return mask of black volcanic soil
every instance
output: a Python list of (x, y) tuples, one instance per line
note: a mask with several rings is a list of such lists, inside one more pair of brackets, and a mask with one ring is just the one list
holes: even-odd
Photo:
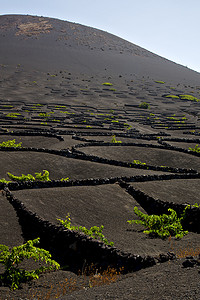
[[(145, 214), (146, 203), (139, 203), (126, 189), (126, 184), (163, 203), (199, 205), (199, 174), (193, 171), (199, 172), (199, 155), (187, 150), (200, 143), (199, 102), (165, 97), (167, 95), (190, 95), (199, 99), (200, 74), (169, 61), (108, 33), (81, 25), (48, 18), (28, 16), (0, 16), (0, 143), (15, 139), (16, 144), (21, 142), (24, 149), (0, 149), (0, 179), (4, 178), (8, 180), (7, 171), (18, 176), (48, 170), (53, 181), (69, 177), (72, 182), (65, 186), (48, 186), (43, 185), (31, 188), (22, 184), (20, 191), (16, 186), (12, 188), (12, 194), (33, 213), (55, 225), (69, 213), (71, 217), (73, 225), (90, 227), (104, 225), (104, 232), (109, 241), (113, 241), (116, 249), (135, 255), (158, 257), (161, 253), (166, 255), (173, 252), (175, 259), (162, 263), (156, 261), (156, 265), (130, 273), (117, 275), (112, 278), (106, 275), (103, 284), (97, 269), (95, 275), (86, 276), (83, 263), (81, 275), (76, 273), (68, 266), (58, 271), (44, 274), (37, 280), (22, 284), (19, 290), (13, 291), (2, 283), (0, 289), (0, 299), (182, 299), (200, 300), (200, 261), (200, 241), (198, 227), (181, 239), (169, 238), (164, 240), (144, 235), (142, 226), (128, 224), (127, 220), (138, 218), (133, 210), (136, 205)], [(0, 243), (12, 247), (26, 242), (32, 234), (27, 227), (25, 233), (20, 216), (6, 197), (2, 184), (0, 219)], [(135, 159), (152, 167), (138, 165), (133, 169), (130, 165)], [(191, 256), (197, 261), (193, 266), (184, 267), (184, 262), (192, 260)], [(175, 174), (165, 168), (156, 170), (160, 166), (166, 166), (177, 169)], [(143, 101), (150, 105), (148, 109), (138, 108)], [(34, 267), (33, 262), (26, 261), (24, 266), (28, 268)], [(114, 135), (118, 143), (111, 143)], [(76, 267), (76, 259), (71, 263)], [(1, 264), (0, 272), (4, 272)]]

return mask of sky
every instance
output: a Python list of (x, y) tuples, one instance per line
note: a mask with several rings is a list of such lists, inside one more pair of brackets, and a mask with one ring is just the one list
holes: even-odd
[(200, 0), (100, 0), (36, 0), (32, 1), (28, 0), (2, 0), (0, 8), (0, 15), (11, 14), (25, 14), (56, 18), (89, 26), (109, 32), (161, 56), (192, 69), (200, 72), (200, 23), (199, 19), (200, 9)]

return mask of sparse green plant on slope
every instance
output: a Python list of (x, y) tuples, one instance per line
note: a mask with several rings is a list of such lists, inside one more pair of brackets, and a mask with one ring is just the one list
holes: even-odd
[(163, 96), (166, 98), (178, 99), (192, 101), (199, 102), (200, 100), (199, 98), (198, 100), (198, 98), (191, 95), (176, 95), (171, 94)]
[(139, 108), (148, 109), (149, 109), (150, 105), (148, 103), (144, 102), (142, 102), (139, 106)]
[(5, 117), (16, 118), (22, 114), (18, 113), (9, 113), (5, 115), (7, 116)]
[[(9, 172), (7, 172), (8, 177), (12, 180), (12, 181), (9, 181), (8, 182), (5, 178), (1, 179), (0, 178), (0, 183), (5, 183), (7, 184), (12, 182), (13, 181), (18, 181), (18, 182), (35, 181), (51, 181), (51, 179), (49, 177), (49, 171), (45, 170), (44, 169), (42, 174), (42, 172), (35, 172), (35, 175), (29, 174), (25, 175), (23, 174), (20, 176), (16, 176), (12, 174)], [(61, 178), (60, 181), (69, 181), (69, 177), (65, 177), (67, 178)]]
[(49, 172), (47, 170), (43, 170), (44, 173), (43, 174), (41, 173), (37, 173), (36, 171), (35, 176), (35, 178), (33, 175), (29, 174), (25, 175), (23, 174), (20, 176), (16, 176), (8, 172), (7, 173), (8, 176), (11, 180), (16, 181), (24, 182), (25, 181), (50, 181), (49, 176)]
[(64, 227), (70, 230), (80, 231), (84, 233), (86, 235), (90, 236), (95, 239), (98, 239), (108, 245), (112, 246), (115, 244), (112, 242), (108, 242), (108, 241), (105, 237), (102, 232), (104, 228), (104, 227), (102, 224), (100, 227), (96, 226), (94, 226), (89, 229), (85, 228), (87, 227), (79, 226), (73, 226), (71, 225), (71, 221), (70, 214), (68, 214), (65, 220), (59, 219), (57, 219)]
[(187, 100), (199, 102), (200, 100), (200, 99), (197, 98), (191, 95), (179, 95), (180, 99), (183, 100)]
[(134, 160), (133, 163), (133, 164), (140, 165), (146, 165), (146, 163), (142, 163), (142, 162), (138, 160)]
[(18, 181), (22, 182), (27, 181), (35, 181), (35, 177), (33, 175), (29, 174), (25, 175), (23, 174), (20, 176), (16, 176), (8, 172), (7, 173), (8, 177), (12, 180), (14, 181)]
[(157, 80), (154, 82), (157, 83), (164, 84), (166, 82)]
[(8, 181), (4, 178), (2, 178), (1, 180), (0, 178), (0, 183), (4, 183), (7, 184), (12, 182), (13, 181)]
[(116, 138), (115, 134), (114, 136), (113, 134), (111, 141), (111, 143), (123, 143), (121, 141), (117, 141)]
[(169, 94), (171, 95), (166, 95), (165, 98), (179, 99), (179, 96), (175, 95), (173, 95)]
[(45, 170), (42, 171), (44, 172), (42, 175), (42, 172), (38, 172), (40, 173), (36, 172), (35, 175), (35, 180), (38, 181), (36, 180), (41, 181), (50, 181), (49, 175), (49, 171)]
[(199, 148), (198, 144), (193, 148), (189, 147), (189, 150), (195, 152), (200, 153), (200, 146)]
[(67, 178), (61, 178), (60, 181), (66, 181), (66, 182), (70, 180), (68, 176)]
[(13, 106), (11, 105), (3, 105), (4, 108), (13, 108)]
[(51, 114), (55, 113), (54, 112), (51, 112), (47, 113), (39, 113), (38, 117), (39, 116), (47, 118), (51, 116)]
[(21, 142), (17, 144), (15, 143), (15, 139), (11, 140), (5, 141), (1, 143), (0, 142), (0, 146), (1, 148), (8, 147), (21, 148), (22, 146), (21, 147), (22, 142)]
[(187, 207), (188, 209), (193, 208), (200, 208), (200, 204), (196, 203), (192, 205), (187, 205)]
[(168, 214), (156, 215), (150, 215), (142, 213), (137, 207), (134, 207), (134, 211), (136, 215), (141, 219), (139, 220), (128, 220), (127, 222), (130, 224), (140, 224), (146, 227), (147, 228), (143, 232), (147, 234), (162, 238), (165, 238), (170, 236), (174, 236), (177, 238), (181, 238), (185, 235), (189, 233), (188, 232), (183, 230), (181, 222), (185, 216), (185, 212), (188, 207), (185, 208), (183, 213), (181, 217), (179, 219), (177, 216), (177, 212), (170, 208), (167, 210), (172, 214), (166, 215)]
[[(0, 280), (9, 285), (10, 285), (13, 290), (19, 288), (21, 283), (33, 279), (38, 279), (40, 274), (46, 271), (46, 270), (50, 270), (59, 269), (60, 265), (55, 261), (51, 259), (51, 255), (48, 251), (34, 246), (39, 243), (39, 238), (34, 240), (30, 240), (26, 243), (17, 247), (13, 247), (10, 252), (9, 249), (6, 245), (0, 245), (0, 263), (4, 265), (6, 271), (2, 274), (0, 274)], [(24, 269), (19, 269), (19, 264), (25, 259), (29, 259), (31, 258), (36, 261), (44, 261), (47, 266), (42, 266), (35, 270), (28, 271)]]
[(107, 82), (101, 84), (107, 86), (112, 86), (114, 84)]

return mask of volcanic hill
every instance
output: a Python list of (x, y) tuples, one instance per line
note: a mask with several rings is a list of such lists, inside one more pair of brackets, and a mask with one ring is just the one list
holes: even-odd
[[(109, 33), (82, 25), (50, 18), (24, 15), (2, 15), (0, 20), (0, 183), (2, 192), (0, 196), (0, 243), (12, 247), (21, 245), (31, 239), (40, 238), (40, 247), (48, 250), (61, 266), (60, 270), (43, 274), (35, 281), (22, 282), (19, 289), (11, 291), (8, 280), (0, 279), (0, 299), (130, 299), (162, 299), (183, 299), (199, 299), (200, 219), (199, 197), (200, 175), (200, 118), (200, 74), (157, 55)], [(143, 233), (144, 226), (126, 223), (130, 220), (140, 220), (133, 207), (138, 207), (141, 212), (150, 215), (169, 214), (171, 208), (180, 218), (187, 207), (184, 219), (179, 220), (185, 233), (183, 237), (177, 239), (172, 227), (166, 238), (160, 238), (158, 234), (150, 235)], [(64, 219), (70, 214), (72, 226), (104, 226), (103, 233), (108, 241), (89, 237), (78, 230), (65, 229), (57, 219)], [(23, 265), (24, 269), (38, 268), (29, 258)], [(0, 273), (4, 273), (4, 267), (0, 263)], [(114, 246), (108, 245), (112, 241)]]
[(32, 16), (10, 15), (0, 16), (0, 57), (4, 59), (4, 64), (21, 64), (26, 67), (39, 69), (44, 71), (61, 68), (63, 69), (67, 68), (74, 72), (84, 72), (95, 75), (105, 71), (106, 67), (108, 74), (125, 74), (130, 77), (133, 74), (147, 76), (162, 77), (164, 80), (193, 81), (197, 82), (200, 77), (199, 73), (186, 69), (188, 68), (176, 64), (118, 37), (103, 31), (82, 25), (50, 18)]

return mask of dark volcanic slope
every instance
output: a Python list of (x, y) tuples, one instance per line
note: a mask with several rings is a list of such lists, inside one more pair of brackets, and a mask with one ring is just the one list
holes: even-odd
[[(60, 261), (64, 270), (44, 274), (37, 280), (23, 284), (21, 289), (12, 292), (0, 279), (0, 299), (141, 299), (188, 299), (199, 300), (200, 252), (200, 209), (199, 205), (200, 161), (199, 147), (200, 141), (200, 74), (162, 58), (124, 40), (105, 32), (84, 26), (54, 19), (40, 17), (11, 15), (0, 17), (0, 203), (0, 242), (10, 247), (21, 244), (30, 239), (40, 237), (42, 247), (50, 251), (54, 258)], [(136, 224), (127, 224), (127, 220), (138, 218), (134, 212), (135, 205), (145, 214), (157, 214), (168, 213), (168, 208), (173, 208), (180, 214), (187, 203), (191, 205), (184, 220), (184, 229), (190, 232), (182, 238), (177, 240), (173, 235), (166, 239), (154, 238), (143, 233), (144, 227)], [(63, 228), (55, 229), (55, 224), (60, 224), (57, 218), (65, 219), (67, 214), (71, 216), (72, 226), (104, 226), (104, 233), (108, 240), (114, 242), (115, 248), (110, 248), (95, 241), (87, 240), (86, 236), (77, 234), (72, 242), (68, 236), (63, 236)], [(44, 182), (8, 183), (8, 187), (12, 192), (11, 196), (2, 181), (9, 180), (9, 172), (15, 175), (40, 173), (43, 169), (49, 171), (50, 181)], [(125, 275), (115, 276), (99, 275), (99, 267), (108, 266), (127, 267), (137, 271)], [(95, 265), (95, 275), (86, 276), (85, 265)], [(22, 143), (22, 148), (2, 147), (10, 140), (14, 140), (17, 144)], [(22, 266), (29, 269), (35, 268), (29, 260)], [(149, 259), (157, 264), (150, 268), (147, 263)], [(139, 263), (133, 268), (136, 254)], [(4, 266), (0, 263), (0, 276)], [(149, 106), (145, 108), (142, 102), (147, 102)], [(109, 286), (101, 284), (115, 282)], [(126, 258), (129, 264), (123, 263)], [(166, 258), (171, 260), (163, 263)]]
[(129, 76), (132, 74), (143, 76), (150, 76), (155, 79), (160, 80), (168, 80), (182, 82), (198, 82), (200, 78), (199, 74), (184, 67), (169, 61), (133, 44), (113, 35), (103, 31), (81, 25), (55, 19), (32, 16), (10, 15), (0, 16), (0, 64), (20, 64), (27, 67), (33, 67), (44, 71), (62, 68), (66, 68), (73, 72), (85, 72), (89, 74), (99, 74), (99, 72), (105, 72), (105, 68), (111, 74), (125, 74)]

